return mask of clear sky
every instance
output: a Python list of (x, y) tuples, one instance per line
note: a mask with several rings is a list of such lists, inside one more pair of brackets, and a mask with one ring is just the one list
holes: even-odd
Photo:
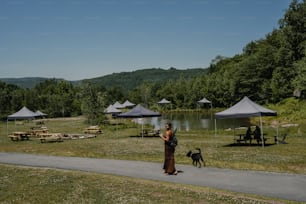
[(74, 80), (97, 77), (109, 74), (149, 68), (167, 68), (174, 67), (178, 69), (197, 68), (206, 68), (217, 55), (231, 57), (242, 52), (243, 48), (247, 43), (263, 38), (274, 29), (278, 27), (278, 20), (282, 18), (291, 1), (286, 0), (149, 0), (0, 0), (0, 78), (13, 77), (53, 77)]

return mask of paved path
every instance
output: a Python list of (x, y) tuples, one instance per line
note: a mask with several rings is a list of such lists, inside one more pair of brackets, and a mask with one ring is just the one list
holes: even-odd
[(294, 174), (253, 171), (233, 170), (207, 167), (203, 168), (197, 168), (191, 165), (176, 165), (176, 168), (182, 172), (175, 176), (164, 175), (161, 170), (162, 165), (158, 163), (135, 161), (118, 160), (85, 158), (75, 157), (63, 157), (40, 155), (13, 153), (0, 153), (0, 163), (18, 165), (74, 170), (116, 175), (126, 176), (130, 177), (179, 183), (210, 187), (237, 192), (260, 195), (288, 200), (306, 202), (306, 175), (300, 175)]

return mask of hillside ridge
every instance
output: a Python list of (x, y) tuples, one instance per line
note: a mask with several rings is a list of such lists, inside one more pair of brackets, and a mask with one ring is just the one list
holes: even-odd
[[(182, 76), (183, 77), (188, 79), (197, 76), (207, 73), (207, 69), (203, 68), (193, 68), (180, 70), (175, 68), (164, 69), (160, 68), (150, 68), (148, 69), (142, 69), (133, 71), (125, 72), (114, 73), (102, 76), (87, 79), (75, 80), (70, 82), (74, 84), (79, 84), (84, 82), (88, 82), (99, 85), (109, 88), (117, 86), (117, 87), (121, 87), (125, 90), (130, 90), (136, 87), (145, 81), (150, 82), (160, 82), (169, 80), (173, 79), (174, 80)], [(58, 80), (66, 80), (62, 78), (31, 77), (22, 77), (20, 78), (0, 78), (0, 81), (4, 82), (4, 83), (16, 85), (22, 88), (32, 88), (36, 85), (47, 80), (53, 79)]]

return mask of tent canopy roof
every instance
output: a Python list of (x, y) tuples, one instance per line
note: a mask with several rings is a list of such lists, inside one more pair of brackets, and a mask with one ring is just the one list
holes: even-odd
[(161, 104), (165, 104), (172, 103), (164, 98), (162, 100), (157, 103)]
[(18, 111), (10, 115), (9, 115), (7, 119), (9, 120), (12, 119), (10, 120), (19, 119), (34, 119), (37, 115), (26, 107), (25, 106)]
[(202, 99), (197, 102), (200, 103), (211, 103), (211, 101), (210, 101), (205, 98)]
[(113, 107), (118, 108), (116, 109), (124, 108), (124, 107), (120, 102), (116, 101), (113, 105)]
[(216, 119), (235, 118), (245, 118), (249, 117), (268, 116), (277, 116), (277, 112), (263, 107), (257, 104), (251, 100), (246, 96), (244, 98), (233, 106), (223, 111), (216, 113), (215, 116)]
[(104, 111), (104, 113), (114, 114), (115, 113), (121, 113), (122, 111), (116, 108), (112, 105), (109, 105)]
[(130, 102), (131, 101), (126, 100), (122, 105), (125, 107), (130, 107), (135, 106), (135, 104)]
[(38, 109), (35, 113), (36, 116), (46, 116), (48, 115), (44, 113), (39, 110)]
[(153, 117), (157, 117), (162, 115), (159, 112), (155, 112), (151, 110), (145, 108), (139, 104), (129, 111), (124, 113), (118, 114), (118, 117), (129, 118), (136, 118)]

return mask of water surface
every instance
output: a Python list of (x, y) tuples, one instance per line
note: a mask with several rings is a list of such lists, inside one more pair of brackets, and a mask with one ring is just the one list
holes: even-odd
[[(145, 123), (153, 125), (156, 129), (161, 128), (159, 129), (163, 129), (167, 121), (171, 121), (173, 125), (173, 128), (177, 128), (179, 130), (183, 130), (187, 131), (192, 130), (197, 130), (201, 129), (210, 130), (214, 130), (215, 128), (215, 120), (213, 115), (208, 113), (198, 112), (174, 112), (176, 113), (168, 114), (164, 114), (160, 117), (148, 118), (144, 119)], [(216, 120), (217, 128), (218, 129), (224, 129), (233, 128), (241, 126), (246, 126), (250, 125), (249, 120), (247, 119), (218, 119), (220, 120)]]

